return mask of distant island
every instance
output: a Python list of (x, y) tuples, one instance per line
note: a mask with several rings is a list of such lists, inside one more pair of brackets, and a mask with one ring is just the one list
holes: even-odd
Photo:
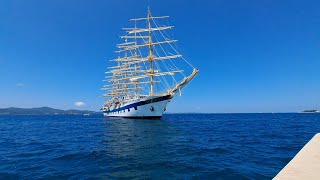
[(7, 108), (0, 108), (0, 115), (72, 115), (97, 114), (98, 112), (86, 110), (74, 110), (76, 109), (64, 110), (56, 109), (48, 107), (29, 108), (22, 108), (11, 107)]
[(320, 113), (320, 110), (305, 110), (302, 112), (307, 113)]

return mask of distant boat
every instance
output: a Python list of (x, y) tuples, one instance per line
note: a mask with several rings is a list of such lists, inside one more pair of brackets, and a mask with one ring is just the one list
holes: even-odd
[(92, 114), (88, 113), (86, 113), (82, 115), (86, 116), (90, 116)]
[(303, 113), (320, 113), (320, 110), (304, 110)]
[[(103, 112), (104, 116), (116, 117), (139, 118), (161, 118), (166, 108), (167, 103), (177, 94), (181, 94), (181, 90), (197, 75), (199, 70), (191, 65), (189, 62), (178, 53), (173, 44), (176, 40), (171, 40), (165, 30), (172, 29), (174, 26), (160, 26), (156, 20), (170, 17), (166, 16), (155, 17), (151, 15), (150, 8), (148, 8), (147, 17), (133, 19), (129, 20), (135, 23), (133, 28), (123, 28), (126, 32), (124, 36), (120, 36), (125, 42), (117, 44), (118, 52), (118, 58), (110, 61), (116, 62), (117, 66), (108, 67), (106, 74), (110, 74), (105, 81), (110, 83), (101, 89), (108, 91), (103, 96), (108, 98), (101, 109)], [(189, 67), (190, 71), (187, 76), (183, 73)], [(173, 62), (178, 62), (181, 69)], [(136, 27), (145, 25), (148, 27)]]

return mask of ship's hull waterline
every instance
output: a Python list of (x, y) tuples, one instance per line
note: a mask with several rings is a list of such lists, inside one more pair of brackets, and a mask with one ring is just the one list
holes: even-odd
[(133, 118), (142, 119), (160, 119), (166, 109), (166, 106), (172, 97), (171, 95), (167, 95), (163, 96), (157, 96), (149, 97), (145, 99), (138, 100), (127, 103), (119, 107), (112, 109), (103, 111), (104, 116), (113, 117)]

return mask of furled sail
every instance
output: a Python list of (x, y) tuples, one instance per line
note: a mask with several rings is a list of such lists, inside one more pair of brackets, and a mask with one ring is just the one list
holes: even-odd
[[(130, 100), (146, 96), (164, 95), (162, 94), (174, 95), (176, 91), (180, 90), (194, 78), (198, 74), (198, 69), (194, 68), (176, 49), (176, 44), (177, 40), (170, 39), (167, 31), (171, 30), (175, 27), (170, 25), (160, 26), (157, 21), (161, 21), (170, 17), (168, 16), (159, 16), (155, 17), (151, 15), (150, 9), (148, 9), (147, 17), (130, 19), (134, 26), (132, 27), (122, 28), (125, 34), (119, 37), (122, 42), (116, 45), (118, 57), (109, 61), (116, 64), (108, 68), (108, 71), (105, 72), (106, 76), (104, 81), (109, 83), (103, 86), (102, 90), (107, 92), (102, 96), (111, 98), (111, 100), (117, 99), (124, 100)], [(191, 68), (189, 73), (185, 68)], [(187, 77), (184, 73), (190, 74)]]

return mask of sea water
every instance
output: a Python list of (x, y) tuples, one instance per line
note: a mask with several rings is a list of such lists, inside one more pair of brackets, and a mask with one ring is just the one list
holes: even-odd
[(0, 179), (16, 179), (20, 178), (33, 179), (43, 178), (50, 179), (88, 179), (145, 178), (166, 179), (270, 179), (276, 175), (313, 136), (320, 131), (320, 114), (305, 114), (294, 113), (290, 114), (165, 114), (162, 120), (138, 120), (115, 118), (107, 118), (99, 116), (52, 115), (0, 116)]

